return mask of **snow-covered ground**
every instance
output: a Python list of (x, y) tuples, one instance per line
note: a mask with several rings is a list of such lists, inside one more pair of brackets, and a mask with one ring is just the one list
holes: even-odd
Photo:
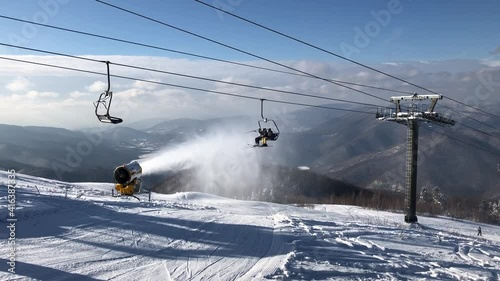
[[(0, 171), (0, 219), (4, 225), (0, 233), (1, 280), (267, 280), (481, 280), (500, 280), (500, 227), (444, 218), (419, 217), (420, 225), (412, 227), (402, 222), (404, 215), (370, 210), (352, 206), (322, 205), (306, 208), (260, 202), (238, 201), (200, 193), (182, 193), (171, 195), (153, 194), (151, 203), (145, 193), (140, 195), (142, 202), (132, 198), (115, 198), (110, 196), (112, 183), (65, 183), (17, 174), (16, 205), (16, 276), (8, 272), (9, 249), (7, 244), (9, 231), (5, 226), (8, 218), (7, 201), (7, 173)], [(482, 226), (483, 237), (476, 237), (477, 226)]]

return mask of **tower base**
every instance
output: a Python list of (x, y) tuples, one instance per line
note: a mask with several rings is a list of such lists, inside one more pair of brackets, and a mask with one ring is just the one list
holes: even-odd
[(416, 223), (418, 222), (417, 217), (416, 215), (407, 215), (409, 214), (405, 215), (405, 222), (408, 223)]

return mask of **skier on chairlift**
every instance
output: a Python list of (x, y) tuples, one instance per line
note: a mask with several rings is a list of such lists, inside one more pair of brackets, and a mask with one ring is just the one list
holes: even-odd
[(267, 145), (265, 141), (266, 136), (267, 138), (268, 133), (266, 128), (259, 128), (258, 131), (260, 135), (259, 136), (255, 138), (255, 144), (256, 146), (260, 145), (260, 144), (261, 139), (263, 143), (263, 147), (264, 145), (268, 146)]
[[(258, 121), (259, 129), (256, 131), (260, 134), (259, 136), (255, 138), (255, 143), (254, 147), (268, 147), (267, 143), (268, 139), (270, 141), (275, 141), (279, 138), (280, 132), (280, 131), (275, 121), (264, 117), (264, 108), (263, 106), (265, 99), (261, 99), (261, 117), (262, 119)], [(263, 128), (262, 126), (266, 124), (271, 124), (272, 128), (271, 128)], [(274, 133), (273, 128), (277, 131), (275, 132)]]
[(267, 133), (267, 139), (272, 140), (274, 140), (276, 135), (272, 130), (272, 128), (268, 128)]

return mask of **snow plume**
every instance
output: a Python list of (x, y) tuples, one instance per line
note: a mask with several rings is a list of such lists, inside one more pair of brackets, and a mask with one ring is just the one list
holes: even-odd
[(261, 173), (258, 154), (258, 149), (253, 149), (247, 145), (253, 141), (253, 135), (242, 133), (240, 128), (232, 130), (223, 130), (213, 131), (203, 136), (196, 136), (191, 140), (166, 149), (153, 154), (139, 161), (143, 169), (143, 175), (162, 174), (173, 173), (185, 170), (192, 170), (194, 174), (192, 181), (204, 192), (232, 195), (239, 193), (237, 189), (243, 189), (251, 187), (257, 183)]

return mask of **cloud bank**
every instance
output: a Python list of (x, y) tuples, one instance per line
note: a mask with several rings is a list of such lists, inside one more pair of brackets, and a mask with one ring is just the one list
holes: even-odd
[[(6, 61), (2, 61), (0, 72), (0, 123), (23, 125), (39, 125), (72, 128), (98, 126), (98, 121), (93, 115), (93, 103), (99, 94), (107, 88), (107, 78), (103, 76)], [(125, 123), (151, 118), (206, 118), (239, 115), (259, 116), (259, 102), (133, 80), (111, 78), (111, 89), (115, 94), (111, 114), (124, 118)], [(380, 101), (324, 81), (202, 60), (171, 59), (164, 57), (124, 56), (92, 56), (96, 59), (215, 79), (323, 96), (387, 105)], [(476, 93), (479, 86), (492, 93), (486, 102), (499, 103), (500, 61), (452, 60), (451, 61), (389, 62), (372, 66), (461, 101)], [(181, 85), (261, 98), (266, 98), (313, 104), (332, 103), (324, 100), (297, 97), (284, 94), (198, 80), (111, 65), (111, 73), (143, 80)], [(422, 93), (422, 91), (385, 76), (356, 66), (340, 63), (309, 61), (288, 61), (283, 63), (322, 77), (372, 85), (394, 89)], [(10, 56), (14, 58), (105, 73), (105, 64), (51, 56)], [(270, 112), (280, 112), (294, 110), (301, 107), (269, 104), (267, 108)], [(370, 93), (387, 99), (395, 93), (359, 88)], [(272, 65), (250, 61), (245, 63), (279, 69)]]

